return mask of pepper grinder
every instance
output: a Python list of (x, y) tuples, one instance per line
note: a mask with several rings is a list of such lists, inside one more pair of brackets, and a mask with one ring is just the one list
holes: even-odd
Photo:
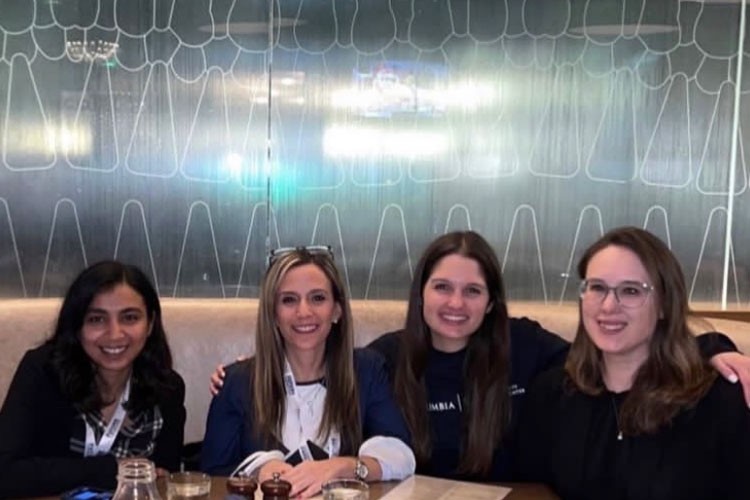
[(228, 494), (225, 498), (225, 500), (250, 500), (254, 499), (257, 486), (257, 482), (254, 478), (241, 476), (236, 476), (234, 477), (230, 477), (227, 481), (227, 488)]
[(289, 496), (291, 491), (292, 485), (287, 481), (280, 479), (280, 473), (275, 472), (272, 479), (267, 480), (262, 483), (260, 487), (263, 494), (263, 500), (289, 500)]

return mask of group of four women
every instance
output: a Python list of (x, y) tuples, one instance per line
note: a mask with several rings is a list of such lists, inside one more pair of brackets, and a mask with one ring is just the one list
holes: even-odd
[[(741, 479), (750, 464), (750, 415), (739, 385), (723, 381), (704, 359), (729, 378), (750, 388), (750, 361), (735, 352), (724, 336), (713, 334), (694, 338), (687, 323), (689, 313), (684, 278), (675, 257), (657, 237), (637, 228), (616, 228), (589, 247), (580, 263), (580, 325), (572, 346), (534, 321), (509, 317), (500, 266), (492, 247), (472, 231), (447, 233), (431, 243), (419, 261), (411, 287), (405, 329), (383, 335), (365, 349), (353, 349), (352, 319), (346, 290), (327, 248), (301, 248), (272, 252), (259, 297), (255, 356), (218, 371), (216, 395), (209, 411), (201, 465), (209, 474), (257, 474), (262, 480), (276, 473), (293, 484), (292, 494), (309, 498), (330, 477), (358, 477), (367, 481), (400, 479), (414, 473), (477, 481), (527, 480), (547, 483), (564, 498), (747, 498)], [(111, 262), (91, 266), (72, 284), (64, 300), (54, 337), (22, 359), (0, 415), (0, 496), (46, 494), (84, 483), (111, 487), (118, 458), (135, 455), (150, 456), (160, 468), (173, 469), (178, 465), (184, 417), (182, 380), (172, 370), (156, 294), (138, 269)]]

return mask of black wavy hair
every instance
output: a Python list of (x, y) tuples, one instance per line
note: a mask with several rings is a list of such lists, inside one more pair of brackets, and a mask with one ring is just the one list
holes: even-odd
[(115, 261), (104, 261), (92, 265), (78, 275), (67, 290), (58, 317), (53, 336), (46, 343), (52, 347), (51, 365), (59, 380), (62, 393), (79, 411), (86, 412), (98, 410), (110, 402), (103, 400), (96, 384), (95, 377), (97, 368), (83, 349), (80, 339), (84, 318), (94, 298), (100, 293), (109, 291), (121, 284), (126, 284), (138, 293), (143, 299), (152, 329), (141, 352), (134, 360), (131, 379), (131, 394), (128, 403), (128, 411), (138, 412), (156, 404), (160, 396), (170, 389), (172, 359), (162, 322), (161, 309), (158, 294), (145, 274), (137, 267)]

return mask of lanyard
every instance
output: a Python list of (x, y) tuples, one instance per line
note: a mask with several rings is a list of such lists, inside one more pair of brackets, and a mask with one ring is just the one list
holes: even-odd
[[(314, 415), (313, 406), (317, 394), (308, 401), (302, 399), (300, 392), (298, 388), (290, 365), (288, 359), (285, 359), (284, 373), (283, 378), (285, 390), (288, 398), (294, 402), (298, 409), (298, 418), (302, 436), (301, 435), (299, 450), (303, 460), (312, 460), (313, 456), (307, 443), (307, 440), (318, 434), (318, 426), (322, 415)], [(334, 431), (330, 433), (324, 448), (330, 457), (335, 456), (338, 452), (340, 447), (338, 433)], [(303, 412), (307, 413), (308, 417), (303, 417)]]
[(84, 419), (86, 430), (84, 456), (89, 457), (107, 454), (111, 449), (115, 439), (121, 428), (127, 415), (124, 406), (129, 397), (130, 387), (130, 379), (128, 379), (119, 401), (117, 408), (99, 442), (96, 442), (94, 431), (90, 424)]

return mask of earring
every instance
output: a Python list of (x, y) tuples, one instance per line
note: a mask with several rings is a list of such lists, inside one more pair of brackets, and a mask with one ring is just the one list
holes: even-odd
[(332, 322), (332, 324), (338, 324), (339, 318), (335, 318)]

